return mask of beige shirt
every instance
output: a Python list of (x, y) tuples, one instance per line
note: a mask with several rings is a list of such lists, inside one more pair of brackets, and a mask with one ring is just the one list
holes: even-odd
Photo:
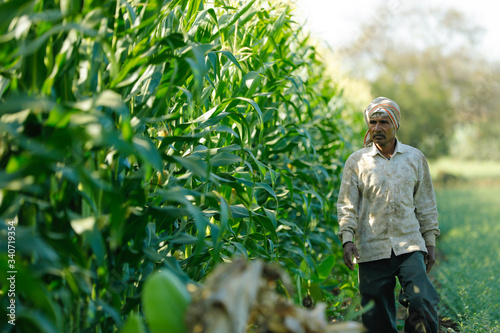
[(381, 259), (390, 258), (392, 249), (396, 255), (418, 251), (427, 252), (426, 246), (435, 246), (435, 238), (440, 234), (437, 218), (437, 209), (434, 191), (427, 162), (423, 154), (416, 148), (397, 142), (394, 153), (390, 160), (384, 157), (374, 145), (354, 152), (346, 161), (337, 205), (339, 226), (339, 237), (342, 243), (354, 240), (360, 256), (359, 263)]

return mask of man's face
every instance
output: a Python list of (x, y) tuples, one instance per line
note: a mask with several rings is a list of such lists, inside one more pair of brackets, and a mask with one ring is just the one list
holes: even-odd
[(383, 146), (393, 141), (395, 137), (396, 130), (388, 115), (384, 115), (378, 116), (370, 117), (369, 124), (369, 130), (370, 136), (373, 142), (379, 145)]

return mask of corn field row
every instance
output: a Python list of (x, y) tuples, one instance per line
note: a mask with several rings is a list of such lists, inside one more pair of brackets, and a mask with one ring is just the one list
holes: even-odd
[[(292, 15), (293, 4), (278, 1), (132, 0), (110, 1), (84, 0), (14, 0), (0, 3), (0, 207), (2, 248), (6, 248), (7, 222), (16, 221), (16, 330), (36, 332), (105, 332), (120, 329), (128, 316), (141, 312), (141, 291), (145, 280), (160, 267), (170, 270), (185, 282), (201, 282), (218, 264), (239, 256), (276, 263), (290, 274), (295, 290), (284, 291), (300, 305), (304, 298), (327, 302), (330, 316), (341, 316), (343, 300), (355, 294), (354, 278), (341, 263), (342, 257), (336, 235), (337, 222), (334, 208), (344, 156), (350, 152), (350, 132), (340, 115), (351, 107), (339, 87), (328, 75), (324, 61)], [(6, 278), (8, 256), (0, 256), (2, 281)], [(0, 313), (4, 316), (9, 299), (2, 296)], [(12, 328), (2, 323), (2, 331)], [(8, 287), (2, 282), (3, 295)]]

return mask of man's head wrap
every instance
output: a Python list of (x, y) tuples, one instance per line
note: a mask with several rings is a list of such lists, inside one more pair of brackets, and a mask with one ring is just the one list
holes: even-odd
[[(399, 129), (400, 119), (400, 109), (396, 102), (388, 98), (384, 97), (376, 97), (364, 111), (364, 116), (367, 126), (369, 126), (370, 117), (374, 114), (380, 112), (384, 113), (389, 116), (390, 120), (395, 125), (396, 131)], [(368, 130), (365, 135), (364, 142), (365, 147), (369, 146), (372, 142)]]

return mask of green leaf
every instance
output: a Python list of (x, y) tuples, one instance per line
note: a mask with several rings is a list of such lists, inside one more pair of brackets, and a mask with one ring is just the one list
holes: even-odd
[(268, 192), (271, 196), (273, 196), (276, 201), (278, 201), (276, 194), (273, 189), (272, 189), (270, 185), (263, 183), (259, 183), (261, 182), (257, 183), (256, 182), (256, 187), (259, 188), (261, 188)]
[(107, 253), (106, 252), (106, 248), (105, 243), (100, 230), (96, 226), (91, 230), (85, 233), (86, 242), (88, 242), (96, 258), (97, 263), (101, 269), (107, 266), (105, 258)]
[(261, 82), (261, 75), (257, 72), (253, 71), (249, 71), (242, 79), (242, 86), (238, 92), (238, 96), (242, 91), (246, 90), (245, 96), (252, 97), (255, 91), (259, 86)]
[(184, 321), (185, 312), (190, 301), (190, 295), (181, 281), (175, 274), (167, 270), (154, 273), (145, 283), (142, 295), (142, 299), (144, 310), (148, 325), (153, 333), (168, 332), (176, 332), (181, 333), (186, 332), (186, 327)]
[(143, 321), (140, 315), (135, 313), (130, 315), (129, 315), (125, 323), (125, 324), (121, 330), (121, 333), (146, 333), (146, 332)]
[(279, 239), (276, 231), (276, 227), (274, 223), (271, 218), (262, 216), (254, 215), (255, 218), (261, 223), (264, 228), (270, 232), (273, 237), (274, 241), (275, 240)]
[[(219, 77), (219, 72), (218, 74), (219, 68), (218, 70), (219, 65), (218, 64), (218, 59), (215, 52), (209, 52), (207, 56), (211, 65), (216, 79)], [(1, 94), (0, 96), (1, 98)]]
[(184, 167), (188, 170), (193, 172), (196, 175), (201, 177), (206, 178), (208, 174), (208, 167), (206, 163), (200, 158), (190, 158), (177, 156), (173, 156), (172, 159)]
[(314, 302), (315, 303), (324, 302), (323, 291), (321, 288), (318, 284), (313, 283), (309, 285), (307, 289), (312, 298)]
[(233, 144), (231, 145), (219, 148), (218, 149), (217, 151), (220, 152), (227, 152), (227, 153), (240, 150), (242, 149), (240, 145), (236, 144)]
[[(22, 112), (28, 110), (35, 110), (38, 112), (48, 112), (55, 108), (56, 108), (57, 104), (55, 102), (48, 99), (40, 98), (36, 98), (29, 96), (15, 96), (8, 98), (4, 103), (3, 101), (2, 106), (0, 109), (0, 114), (2, 115), (10, 113), (15, 113)], [(21, 117), (24, 113), (20, 114)]]
[(239, 71), (243, 71), (243, 70), (240, 65), (236, 58), (234, 56), (230, 51), (226, 51), (222, 50), (224, 51), (218, 51), (221, 53), (226, 57), (234, 64), (241, 70)]
[(332, 271), (336, 261), (335, 257), (333, 255), (329, 255), (323, 260), (321, 262), (318, 266), (318, 270), (317, 271), (319, 280), (321, 281), (325, 281), (329, 276)]
[(249, 255), (247, 250), (241, 243), (237, 242), (230, 242), (237, 250), (238, 251), (234, 251), (233, 254), (239, 256), (243, 255), (247, 261), (249, 257)]
[(249, 217), (249, 212), (247, 208), (245, 206), (241, 205), (230, 205), (229, 207), (231, 214), (233, 218), (238, 218)]
[(250, 104), (254, 109), (257, 112), (260, 126), (261, 131), (263, 128), (263, 117), (262, 112), (260, 108), (256, 102), (251, 99), (242, 97), (236, 97), (236, 99), (242, 100)]
[(254, 156), (252, 152), (248, 149), (243, 149), (247, 152), (257, 165), (261, 174), (261, 179), (264, 179), (267, 171), (267, 167)]
[(216, 167), (232, 165), (233, 164), (242, 162), (242, 158), (236, 155), (230, 153), (224, 152), (222, 152), (217, 154), (210, 159), (210, 163), (211, 165)]
[(150, 140), (146, 138), (142, 138), (134, 136), (132, 140), (135, 147), (138, 153), (146, 163), (150, 164), (157, 170), (162, 170), (162, 161), (157, 149)]
[(39, 37), (28, 43), (22, 44), (19, 50), (18, 55), (23, 56), (27, 56), (32, 54), (42, 47), (52, 35), (56, 35), (60, 33), (67, 32), (74, 30), (79, 32), (89, 37), (98, 37), (98, 32), (92, 29), (90, 29), (82, 25), (75, 23), (68, 23), (63, 25), (57, 25), (53, 27)]
[(195, 244), (198, 242), (198, 238), (191, 235), (184, 233), (179, 234), (174, 235), (174, 237), (169, 240), (172, 243), (186, 245), (190, 245)]
[[(212, 128), (212, 131), (217, 132), (224, 132), (229, 134), (237, 138), (239, 138), (239, 136), (234, 130), (227, 126), (217, 126)], [(241, 147), (240, 148), (241, 150)]]
[(219, 33), (224, 30), (236, 23), (236, 21), (244, 15), (252, 6), (255, 2), (255, 0), (248, 0), (246, 4), (241, 7), (236, 13), (234, 13), (230, 19), (222, 24), (219, 29)]
[(192, 20), (198, 11), (203, 8), (203, 1), (199, 0), (191, 0), (193, 1), (189, 1), (189, 6), (187, 14), (185, 18), (186, 19), (189, 21), (190, 20)]
[(271, 221), (273, 226), (274, 231), (275, 230), (277, 229), (277, 225), (276, 212), (270, 210), (265, 208), (263, 208), (266, 215)]
[(254, 254), (255, 257), (255, 253), (262, 257), (267, 258), (265, 259), (270, 260), (272, 259), (270, 255), (265, 249), (252, 239), (250, 238), (248, 238), (246, 243), (246, 247), (248, 251), (249, 249), (253, 255)]

